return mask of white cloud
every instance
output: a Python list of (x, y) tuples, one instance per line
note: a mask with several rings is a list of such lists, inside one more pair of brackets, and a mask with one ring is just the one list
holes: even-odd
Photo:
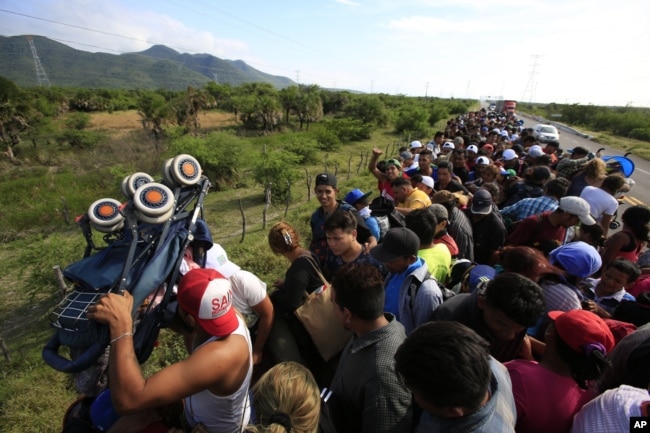
[(337, 3), (342, 4), (348, 6), (360, 6), (360, 3), (349, 0), (335, 0), (336, 2)]

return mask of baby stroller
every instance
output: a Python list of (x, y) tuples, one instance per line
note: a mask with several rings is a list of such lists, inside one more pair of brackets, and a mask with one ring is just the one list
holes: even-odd
[[(135, 173), (123, 179), (121, 189), (128, 200), (123, 204), (111, 197), (95, 201), (77, 221), (86, 240), (86, 247), (82, 259), (65, 267), (63, 276), (73, 284), (73, 289), (54, 309), (50, 318), (55, 332), (43, 348), (42, 355), (45, 362), (58, 371), (74, 374), (77, 392), (94, 397), (104, 388), (98, 381), (105, 369), (110, 337), (108, 327), (89, 320), (86, 316), (87, 308), (105, 294), (129, 291), (134, 299), (134, 345), (139, 363), (145, 362), (152, 352), (160, 329), (170, 325), (176, 311), (173, 287), (177, 281), (185, 250), (192, 240), (195, 227), (202, 213), (204, 199), (210, 187), (210, 181), (202, 175), (198, 161), (190, 155), (183, 154), (167, 160), (163, 166), (161, 181), (155, 182), (147, 173)], [(105, 246), (97, 247), (93, 240), (93, 231), (102, 233)], [(61, 346), (68, 346), (70, 355), (69, 359), (58, 353)]]
[[(621, 204), (625, 194), (629, 192), (635, 183), (631, 177), (635, 169), (635, 163), (627, 156), (631, 154), (629, 152), (622, 156), (613, 155), (607, 156), (602, 156), (601, 158), (606, 164), (606, 169), (608, 174), (612, 174), (619, 173), (625, 177), (626, 183), (623, 189), (617, 193), (616, 197)], [(610, 223), (610, 229), (618, 229), (621, 223), (617, 220), (618, 210), (614, 215)]]

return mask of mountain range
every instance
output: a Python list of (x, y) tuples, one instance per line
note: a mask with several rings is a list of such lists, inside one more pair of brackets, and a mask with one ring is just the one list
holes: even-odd
[[(235, 86), (251, 82), (267, 82), (279, 89), (297, 84), (291, 79), (262, 72), (250, 66), (241, 60), (226, 60), (207, 54), (194, 54), (180, 53), (164, 45), (155, 45), (141, 52), (119, 54), (95, 53), (79, 50), (42, 36), (32, 36), (39, 60), (52, 86), (90, 88), (157, 89), (182, 90), (188, 86), (201, 87), (210, 81)], [(38, 86), (34, 55), (33, 57), (27, 36), (0, 36), (0, 75), (11, 80), (21, 87)]]

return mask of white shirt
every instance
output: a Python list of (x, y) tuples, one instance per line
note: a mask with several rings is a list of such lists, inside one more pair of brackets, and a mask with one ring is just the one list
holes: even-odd
[(630, 431), (630, 417), (637, 417), (641, 416), (641, 403), (650, 400), (649, 390), (632, 387), (627, 385), (621, 385), (620, 387), (606, 391), (588, 403), (575, 415), (571, 433), (602, 433), (623, 432)]

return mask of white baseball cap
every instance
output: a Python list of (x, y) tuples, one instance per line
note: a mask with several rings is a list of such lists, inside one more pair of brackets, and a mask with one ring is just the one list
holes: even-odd
[(506, 149), (503, 153), (502, 155), (502, 159), (508, 161), (518, 158), (518, 156), (516, 152), (512, 149)]
[(421, 183), (422, 183), (430, 188), (434, 189), (434, 180), (432, 177), (428, 176), (422, 176), (422, 178)]

